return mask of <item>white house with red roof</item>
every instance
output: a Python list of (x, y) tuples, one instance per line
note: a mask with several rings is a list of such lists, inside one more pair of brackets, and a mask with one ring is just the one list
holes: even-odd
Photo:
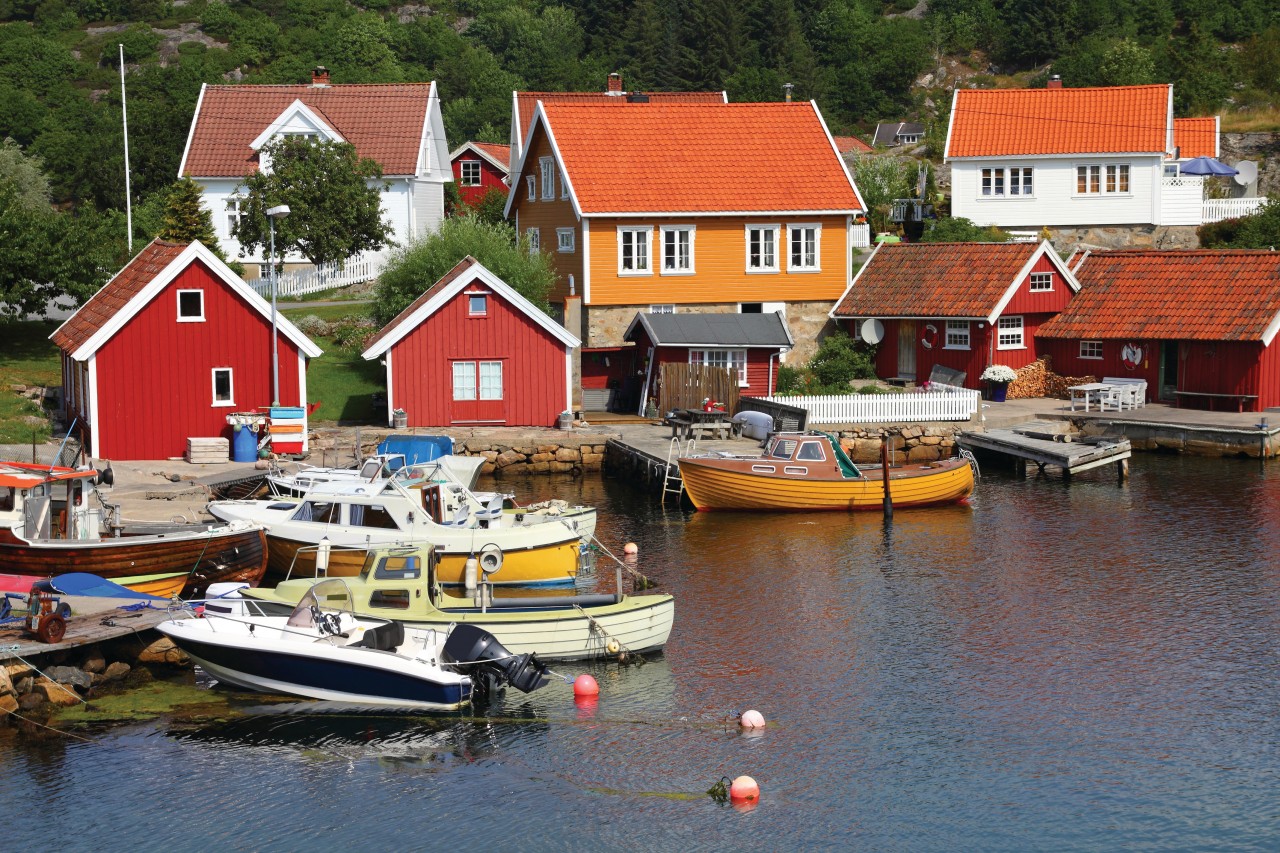
[(1066, 89), (1056, 77), (1045, 89), (956, 89), (944, 157), (952, 169), (952, 214), (981, 224), (1012, 228), (1119, 226), (1197, 226), (1223, 217), (1204, 198), (1204, 177), (1179, 174), (1180, 144), (1197, 154), (1217, 150), (1216, 119), (1175, 120), (1171, 84)]
[[(220, 244), (227, 256), (261, 264), (267, 260), (258, 253), (248, 257), (230, 232), (240, 214), (239, 189), (244, 179), (257, 170), (271, 168), (258, 154), (264, 145), (281, 136), (300, 136), (354, 144), (358, 156), (378, 161), (383, 171), (381, 194), (383, 215), (392, 225), (392, 239), (400, 245), (437, 229), (444, 215), (444, 184), (454, 180), (435, 83), (372, 84), (330, 84), (327, 70), (317, 67), (309, 85), (203, 85), (179, 169), (179, 177), (191, 177), (204, 188), (204, 202), (212, 214)], [(287, 262), (306, 263), (302, 256), (289, 256)]]

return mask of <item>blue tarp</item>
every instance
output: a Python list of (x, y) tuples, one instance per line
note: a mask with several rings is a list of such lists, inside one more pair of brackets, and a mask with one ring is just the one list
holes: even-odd
[(67, 595), (74, 595), (162, 601), (168, 601), (165, 598), (135, 591), (95, 575), (87, 573), (67, 573), (42, 582), (48, 584), (53, 591)]
[(444, 455), (453, 454), (453, 441), (449, 436), (439, 435), (398, 435), (394, 434), (387, 437), (378, 447), (379, 454), (404, 454), (407, 464), (415, 464), (434, 461)]

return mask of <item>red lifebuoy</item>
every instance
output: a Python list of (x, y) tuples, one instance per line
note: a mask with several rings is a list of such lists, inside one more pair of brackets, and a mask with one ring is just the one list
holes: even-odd
[(931, 349), (936, 345), (938, 337), (938, 329), (934, 324), (929, 324), (924, 327), (921, 343), (927, 349)]

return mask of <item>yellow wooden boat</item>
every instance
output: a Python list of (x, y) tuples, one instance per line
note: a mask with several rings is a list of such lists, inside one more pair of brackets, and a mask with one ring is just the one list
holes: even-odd
[[(830, 436), (822, 433), (784, 433), (771, 437), (761, 453), (748, 455), (717, 453), (679, 458), (678, 462), (684, 488), (697, 510), (811, 511), (824, 510), (871, 510), (883, 508), (884, 484), (881, 466), (861, 468), (853, 464)], [(902, 465), (890, 468), (889, 491), (894, 508), (926, 506), (960, 502), (974, 492), (974, 468), (968, 458), (955, 458), (930, 463)]]
[(134, 591), (162, 597), (171, 597), (179, 594), (184, 587), (190, 574), (190, 572), (163, 573), (116, 578), (115, 582)]

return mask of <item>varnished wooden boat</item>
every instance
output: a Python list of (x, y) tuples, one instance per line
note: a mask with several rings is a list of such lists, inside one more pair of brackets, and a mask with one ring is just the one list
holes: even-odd
[[(201, 596), (211, 582), (259, 582), (266, 567), (266, 537), (261, 526), (243, 522), (211, 525), (160, 525), (130, 529), (104, 524), (105, 510), (96, 498), (96, 471), (0, 462), (0, 566), (15, 574), (49, 577), (70, 572), (85, 572), (118, 582), (125, 577), (185, 575), (181, 593), (186, 597)], [(162, 578), (150, 578), (159, 585)]]
[[(884, 482), (880, 466), (855, 467), (827, 434), (818, 433), (784, 433), (772, 437), (761, 453), (749, 455), (709, 454), (679, 458), (679, 467), (685, 490), (698, 510), (799, 511), (840, 510), (874, 510), (883, 508)], [(938, 505), (962, 501), (974, 491), (974, 471), (968, 459), (958, 458), (928, 463), (903, 465), (890, 468), (889, 491), (894, 508)]]
[[(188, 572), (179, 572), (150, 575), (119, 577), (112, 581), (133, 591), (166, 598), (180, 594), (188, 579)], [(9, 592), (28, 594), (33, 584), (49, 578), (41, 576), (0, 574), (0, 593)]]

